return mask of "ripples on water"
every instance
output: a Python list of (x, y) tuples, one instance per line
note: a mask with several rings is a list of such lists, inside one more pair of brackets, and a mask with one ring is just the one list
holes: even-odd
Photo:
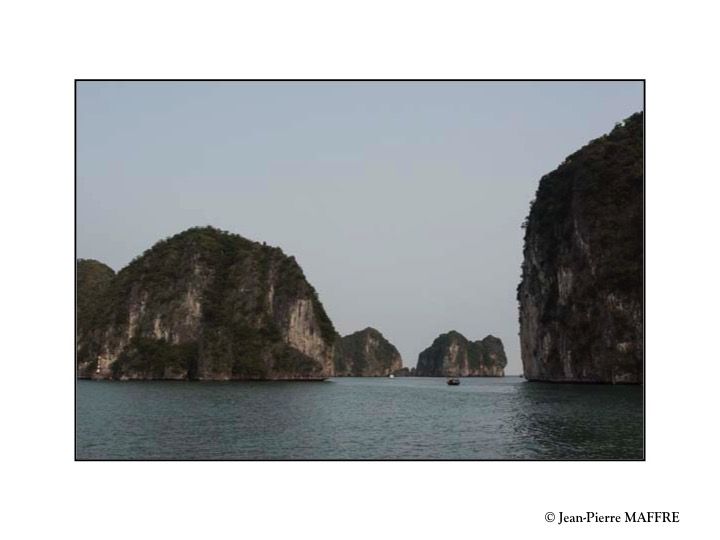
[(76, 398), (76, 455), (78, 459), (643, 459), (643, 403), (641, 386), (579, 385), (528, 383), (517, 377), (498, 378), (463, 378), (460, 387), (449, 387), (442, 378), (339, 378), (321, 383), (251, 382), (136, 382), (78, 381)]

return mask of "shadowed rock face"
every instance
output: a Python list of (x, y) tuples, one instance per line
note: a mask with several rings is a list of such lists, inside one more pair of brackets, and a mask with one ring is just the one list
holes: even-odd
[(90, 259), (78, 259), (76, 266), (77, 320), (78, 334), (81, 335), (92, 329), (100, 314), (99, 309), (102, 305), (102, 299), (115, 276), (115, 272), (108, 266), (98, 261)]
[(373, 328), (368, 328), (338, 339), (335, 348), (335, 370), (337, 376), (386, 376), (397, 371), (402, 368), (402, 360), (399, 352), (380, 332)]
[(316, 294), (293, 257), (286, 256), (281, 250), (212, 228), (191, 229), (158, 243), (115, 275), (109, 268), (95, 261), (78, 261), (78, 325), (77, 348), (78, 373), (80, 377), (145, 379), (307, 379), (327, 377), (333, 374), (333, 350), (336, 333)]
[(447, 377), (468, 376), (504, 376), (504, 368), (507, 364), (504, 348), (501, 340), (493, 336), (488, 336), (482, 340), (473, 342), (469, 341), (461, 334), (455, 331), (451, 331), (436, 338), (431, 346), (420, 354), (415, 372), (416, 376), (443, 376)]
[(522, 280), (518, 288), (521, 348), (525, 376), (528, 380), (572, 382), (642, 383), (643, 333), (642, 291), (643, 287), (643, 116), (639, 112), (617, 126), (611, 133), (593, 141), (571, 156), (556, 170), (542, 178), (526, 224)]

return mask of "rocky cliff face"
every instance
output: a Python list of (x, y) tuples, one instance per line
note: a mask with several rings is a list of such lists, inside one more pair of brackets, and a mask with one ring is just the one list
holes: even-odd
[(336, 333), (313, 288), (306, 280), (297, 262), (279, 250), (211, 227), (191, 229), (158, 243), (116, 274), (96, 261), (78, 261), (78, 318), (77, 355), (79, 376), (100, 378), (159, 379), (307, 379), (328, 377), (334, 373), (333, 352)]
[(337, 339), (335, 351), (335, 372), (337, 376), (386, 376), (397, 371), (402, 368), (402, 360), (399, 352), (380, 332), (373, 328), (368, 328)]
[(504, 368), (507, 364), (504, 348), (501, 340), (490, 335), (482, 340), (472, 342), (456, 331), (451, 331), (436, 338), (431, 346), (420, 354), (415, 372), (417, 376), (455, 377), (460, 376), (504, 376)]
[(518, 288), (521, 348), (525, 377), (529, 380), (579, 382), (642, 383), (643, 330), (643, 116), (639, 112), (617, 126), (611, 133), (593, 141), (567, 159), (558, 169), (542, 178), (525, 227), (525, 240), (522, 280)]

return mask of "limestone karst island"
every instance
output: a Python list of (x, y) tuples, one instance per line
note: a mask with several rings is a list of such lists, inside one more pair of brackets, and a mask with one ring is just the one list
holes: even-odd
[(517, 291), (520, 308), (520, 334), (522, 359), (525, 377), (532, 381), (625, 383), (641, 383), (643, 379), (643, 113), (637, 113), (617, 125), (612, 132), (593, 141), (566, 159), (556, 170), (542, 178), (526, 222), (522, 279)]

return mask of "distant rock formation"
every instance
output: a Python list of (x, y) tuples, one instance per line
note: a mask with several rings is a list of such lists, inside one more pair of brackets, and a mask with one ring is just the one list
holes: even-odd
[(335, 348), (335, 376), (386, 376), (394, 373), (402, 368), (402, 360), (399, 352), (378, 330), (370, 327), (338, 339)]
[(284, 254), (281, 250), (209, 227), (190, 229), (156, 244), (116, 274), (108, 267), (96, 261), (77, 260), (77, 369), (79, 377), (131, 379), (316, 379), (331, 376), (334, 371), (334, 345), (337, 335), (314, 289), (307, 281), (295, 259)]
[(92, 330), (93, 326), (98, 323), (103, 305), (103, 298), (115, 276), (115, 272), (108, 266), (98, 261), (90, 259), (79, 259), (76, 264), (77, 316), (77, 327), (78, 335), (83, 335)]
[(525, 378), (533, 381), (628, 383), (641, 383), (643, 375), (643, 113), (637, 113), (618, 125), (611, 133), (593, 141), (569, 157), (556, 170), (542, 178), (526, 222), (522, 280), (518, 288), (521, 348)]
[(501, 340), (490, 335), (479, 341), (472, 342), (456, 331), (451, 331), (436, 338), (431, 346), (420, 353), (415, 373), (418, 376), (452, 377), (463, 376), (480, 376), (499, 377), (504, 376), (504, 369), (507, 363), (503, 345)]

